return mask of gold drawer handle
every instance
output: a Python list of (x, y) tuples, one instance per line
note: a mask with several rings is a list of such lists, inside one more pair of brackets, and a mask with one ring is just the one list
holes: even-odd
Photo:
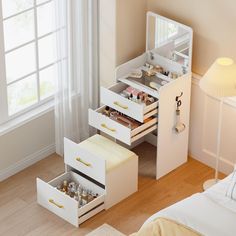
[(61, 209), (65, 207), (64, 206), (57, 203), (52, 199), (49, 199), (49, 202), (54, 205)]
[(102, 123), (104, 124), (100, 124), (102, 125), (100, 126), (106, 129), (107, 129), (112, 132), (116, 132), (116, 129), (112, 128), (109, 128), (106, 124)]
[(127, 110), (128, 108), (129, 107), (121, 104), (117, 101), (116, 100), (113, 104)]
[(93, 166), (91, 164), (86, 162), (79, 157), (77, 157), (76, 160), (77, 161), (83, 164), (88, 167), (89, 167)]

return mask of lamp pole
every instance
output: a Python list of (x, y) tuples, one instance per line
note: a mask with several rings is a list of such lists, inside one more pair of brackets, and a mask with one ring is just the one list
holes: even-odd
[(218, 182), (218, 174), (220, 158), (220, 149), (221, 141), (222, 123), (222, 112), (223, 108), (224, 98), (222, 98), (224, 97), (220, 98), (219, 113), (218, 127), (217, 138), (217, 143), (216, 158), (215, 175), (215, 177), (216, 178), (205, 181), (203, 185), (203, 189), (205, 190), (209, 188)]
[(221, 137), (222, 129), (222, 116), (223, 104), (224, 100), (222, 97), (220, 100), (219, 115), (218, 126), (217, 143), (216, 160), (215, 176), (215, 180), (217, 183), (218, 179), (218, 172), (219, 168), (220, 154)]

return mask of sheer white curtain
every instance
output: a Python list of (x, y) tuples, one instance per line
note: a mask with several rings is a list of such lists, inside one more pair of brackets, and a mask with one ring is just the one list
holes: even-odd
[(56, 151), (59, 155), (63, 155), (63, 138), (66, 137), (76, 142), (79, 142), (88, 137), (92, 132), (88, 125), (88, 107), (95, 108), (98, 106), (99, 89), (98, 66), (98, 0), (55, 0), (56, 12), (56, 22), (58, 30), (56, 40), (56, 50), (58, 58), (61, 58), (58, 64), (58, 79), (56, 84), (55, 105), (55, 122), (56, 144)]

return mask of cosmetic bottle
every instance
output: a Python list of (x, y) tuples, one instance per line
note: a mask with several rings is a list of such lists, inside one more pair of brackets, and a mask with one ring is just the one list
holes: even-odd
[(82, 205), (86, 205), (88, 202), (88, 195), (86, 190), (83, 190), (81, 197), (82, 199)]
[(129, 100), (133, 101), (134, 100), (133, 95), (131, 92), (129, 99)]
[(83, 206), (81, 194), (80, 196), (79, 194), (78, 198), (79, 208), (81, 208)]
[(83, 188), (81, 184), (79, 184), (77, 188), (78, 195), (81, 195), (83, 191)]
[(67, 193), (68, 189), (68, 184), (67, 180), (65, 180), (63, 181), (62, 192), (63, 192)]
[(141, 99), (139, 93), (137, 96), (137, 103), (140, 104), (141, 104)]
[(92, 201), (93, 201), (94, 197), (93, 199), (92, 193), (89, 193), (88, 196), (88, 203)]
[(78, 192), (79, 191), (76, 191), (74, 195), (74, 198), (77, 202), (79, 198), (78, 195), (79, 197)]
[(109, 118), (110, 114), (110, 107), (106, 106), (102, 113), (104, 115), (108, 116)]

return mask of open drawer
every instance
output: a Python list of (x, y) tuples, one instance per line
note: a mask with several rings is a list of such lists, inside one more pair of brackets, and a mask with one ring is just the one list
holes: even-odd
[(128, 85), (121, 82), (120, 82), (107, 89), (108, 88), (101, 87), (101, 103), (113, 108), (114, 109), (120, 112), (141, 122), (144, 122), (144, 120), (156, 114), (157, 114), (158, 110), (157, 111), (158, 102), (156, 98), (154, 102), (149, 105), (143, 106), (143, 104), (140, 104), (130, 100), (120, 95), (121, 92), (125, 90), (128, 86)]
[(132, 129), (114, 120), (107, 116), (102, 114), (105, 108), (105, 106), (103, 106), (96, 110), (89, 109), (89, 124), (94, 127), (111, 136), (129, 145), (135, 141), (141, 138), (147, 134), (157, 129), (157, 121), (158, 121), (157, 117), (151, 117), (147, 119), (149, 120), (143, 123), (143, 124), (139, 123), (141, 124), (136, 128)]
[[(51, 181), (47, 183), (37, 177), (37, 199), (38, 203), (50, 211), (77, 227), (83, 222), (104, 209), (105, 190), (99, 186), (79, 175), (71, 171), (72, 172), (67, 172), (59, 176)], [(91, 201), (84, 205), (85, 206), (80, 207), (78, 200), (71, 197), (65, 193), (57, 189), (57, 186), (61, 184), (64, 180), (71, 181), (75, 182), (76, 184), (80, 183), (83, 187), (99, 195)]]

